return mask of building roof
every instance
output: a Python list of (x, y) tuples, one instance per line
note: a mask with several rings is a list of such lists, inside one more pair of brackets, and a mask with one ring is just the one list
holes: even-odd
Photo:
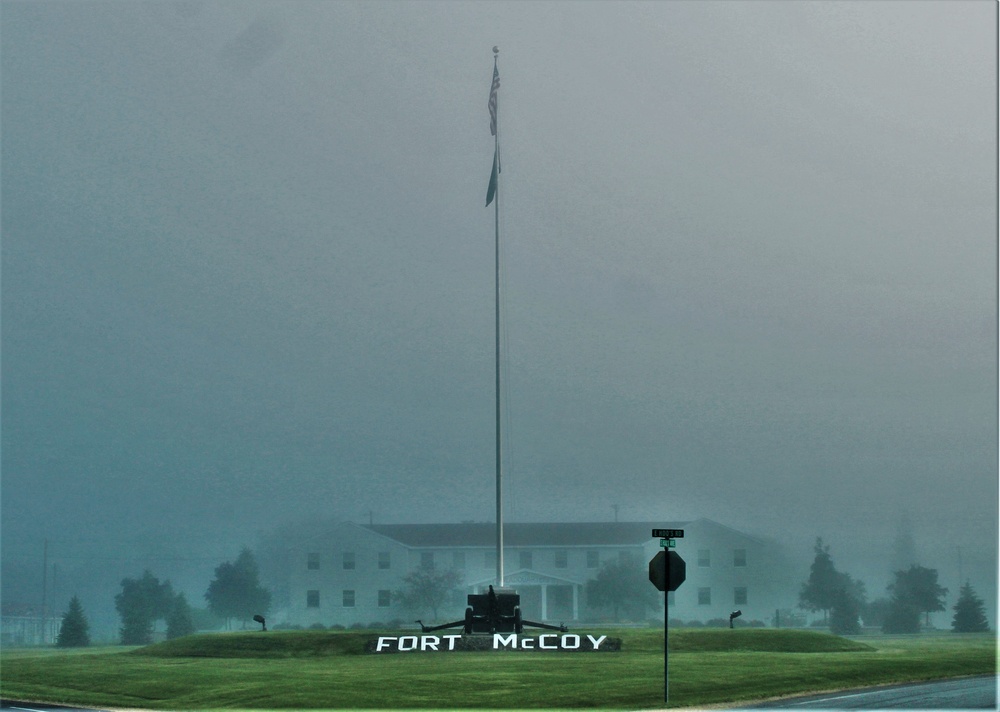
[[(632, 546), (644, 544), (650, 540), (653, 528), (682, 528), (687, 522), (585, 522), (581, 523), (504, 523), (504, 548), (523, 546)], [(427, 524), (361, 525), (363, 527), (411, 547), (490, 547), (496, 545), (496, 523), (457, 523), (453, 524)]]

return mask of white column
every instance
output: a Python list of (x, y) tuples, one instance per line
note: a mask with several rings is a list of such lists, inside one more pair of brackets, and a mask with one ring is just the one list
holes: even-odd
[(572, 587), (572, 600), (573, 620), (578, 620), (579, 618), (578, 608), (579, 600), (579, 586), (575, 584)]
[(541, 591), (541, 617), (542, 621), (547, 620), (547, 585), (545, 584), (540, 585)]

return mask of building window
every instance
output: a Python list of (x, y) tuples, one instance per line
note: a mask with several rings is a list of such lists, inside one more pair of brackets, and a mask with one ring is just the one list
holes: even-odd
[(746, 567), (747, 563), (746, 549), (735, 549), (734, 552), (733, 563), (734, 567)]
[(568, 567), (568, 552), (565, 550), (557, 550), (555, 553), (555, 567), (557, 568), (564, 569)]
[(307, 569), (312, 570), (318, 570), (320, 567), (320, 556), (318, 552), (311, 552), (307, 554)]
[(532, 569), (532, 552), (528, 551), (520, 551), (519, 554), (519, 560), (520, 568), (525, 569)]
[(355, 590), (343, 590), (343, 607), (355, 607)]
[(747, 604), (747, 587), (735, 587), (734, 590), (734, 604), (740, 605), (740, 604), (744, 605)]
[(389, 607), (391, 603), (391, 590), (378, 590), (378, 601), (377, 605), (382, 608)]
[(434, 570), (434, 552), (421, 552), (421, 568), (424, 570)]
[(599, 568), (599, 552), (596, 550), (588, 550), (586, 554), (586, 564), (587, 568)]
[(355, 552), (343, 552), (343, 569), (348, 570), (354, 570), (356, 567)]
[(457, 551), (453, 553), (453, 560), (452, 564), (454, 569), (464, 569), (466, 565), (465, 551)]
[(706, 549), (699, 549), (697, 555), (697, 565), (700, 567), (710, 567), (710, 550)]
[(386, 570), (390, 568), (390, 552), (386, 551), (381, 551), (383, 552), (378, 552), (378, 568), (381, 570)]
[(707, 587), (703, 587), (698, 589), (698, 605), (711, 605), (711, 589)]
[(308, 608), (320, 608), (320, 594), (319, 590), (307, 590), (306, 595), (306, 604)]

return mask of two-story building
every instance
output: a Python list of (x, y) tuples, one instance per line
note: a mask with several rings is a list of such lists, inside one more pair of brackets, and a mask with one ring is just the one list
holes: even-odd
[[(726, 618), (732, 609), (741, 609), (745, 620), (770, 621), (776, 609), (794, 606), (796, 592), (785, 585), (780, 556), (773, 545), (705, 518), (687, 522), (507, 523), (504, 527), (505, 584), (520, 593), (523, 614), (526, 619), (566, 623), (594, 621), (608, 614), (587, 605), (586, 585), (606, 562), (628, 560), (646, 572), (649, 560), (660, 550), (660, 541), (650, 536), (653, 528), (685, 529), (675, 548), (687, 564), (686, 582), (669, 597), (670, 617), (687, 621)], [(290, 607), (277, 615), (285, 622), (307, 626), (316, 623), (345, 626), (410, 619), (414, 612), (402, 610), (393, 593), (404, 587), (403, 577), (413, 570), (455, 570), (461, 583), (459, 592), (438, 613), (444, 619), (460, 619), (464, 614), (466, 593), (483, 592), (496, 578), (496, 532), (494, 523), (367, 525), (342, 523), (291, 548)], [(647, 615), (662, 618), (662, 608)]]

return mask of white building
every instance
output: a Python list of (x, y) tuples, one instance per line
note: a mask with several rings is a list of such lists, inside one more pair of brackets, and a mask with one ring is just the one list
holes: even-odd
[[(742, 609), (744, 620), (771, 621), (776, 609), (794, 607), (798, 589), (788, 581), (775, 546), (705, 518), (687, 522), (569, 523), (506, 523), (504, 529), (505, 584), (519, 592), (525, 619), (556, 623), (590, 622), (606, 618), (609, 612), (591, 608), (586, 602), (586, 585), (607, 561), (631, 560), (646, 573), (649, 561), (660, 549), (660, 541), (651, 537), (652, 528), (684, 529), (685, 537), (677, 540), (676, 550), (686, 562), (686, 581), (670, 598), (670, 617), (687, 621), (726, 618), (733, 609)], [(412, 619), (414, 612), (402, 610), (392, 594), (403, 587), (403, 577), (415, 569), (452, 569), (458, 573), (462, 589), (438, 612), (441, 619), (459, 620), (464, 616), (466, 593), (481, 592), (496, 581), (496, 526), (491, 523), (372, 525), (342, 523), (291, 548), (290, 605), (284, 622), (306, 626), (316, 623), (345, 626)], [(649, 618), (662, 617), (662, 607), (648, 612)]]

